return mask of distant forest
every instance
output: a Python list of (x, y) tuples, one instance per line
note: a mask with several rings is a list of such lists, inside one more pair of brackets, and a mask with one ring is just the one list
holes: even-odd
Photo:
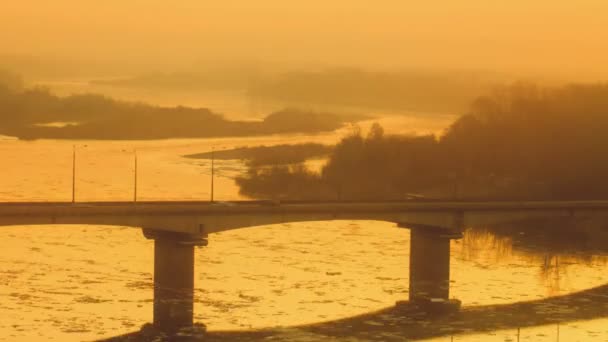
[(385, 110), (453, 113), (465, 111), (467, 104), (479, 94), (489, 88), (489, 84), (496, 82), (490, 74), (468, 71), (438, 71), (420, 70), (398, 71), (370, 71), (347, 68), (318, 71), (305, 71), (284, 73), (275, 78), (263, 81), (250, 88), (250, 93), (254, 96), (276, 99), (289, 102), (310, 103)]
[(96, 94), (85, 94), (60, 97), (43, 88), (24, 88), (21, 79), (16, 75), (6, 72), (0, 72), (0, 134), (25, 139), (154, 139), (260, 135), (282, 133), (313, 133), (334, 130), (341, 127), (346, 123), (363, 119), (361, 115), (343, 115), (291, 109), (286, 109), (269, 114), (263, 121), (230, 121), (206, 108), (170, 107), (156, 107), (148, 104), (120, 101)]
[(167, 91), (232, 90), (246, 90), (251, 99), (266, 99), (277, 102), (395, 111), (407, 111), (452, 113), (466, 110), (468, 103), (494, 83), (503, 82), (505, 77), (483, 72), (446, 70), (442, 71), (418, 70), (392, 71), (370, 71), (353, 68), (341, 68), (316, 71), (304, 71), (273, 73), (249, 70), (224, 70), (220, 72), (164, 73), (146, 74), (129, 78), (109, 80), (94, 80), (93, 84), (138, 88), (161, 89)]
[(359, 130), (354, 131), (335, 146), (321, 172), (312, 172), (301, 164), (250, 167), (247, 174), (237, 179), (242, 194), (257, 198), (298, 199), (403, 199), (415, 194), (432, 199), (444, 198), (457, 199), (608, 199), (608, 84), (577, 85), (549, 88), (520, 83), (499, 89), (472, 102), (468, 113), (460, 117), (439, 136), (406, 136), (386, 135), (380, 125), (374, 125), (366, 135)]

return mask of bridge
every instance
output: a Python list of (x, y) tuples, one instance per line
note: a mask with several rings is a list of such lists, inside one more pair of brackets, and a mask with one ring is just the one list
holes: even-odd
[(486, 225), (538, 218), (561, 217), (565, 219), (586, 218), (599, 215), (608, 217), (608, 201), (449, 202), (435, 201), (351, 202), (342, 201), (324, 202), (278, 202), (272, 201), (192, 202), (106, 202), (0, 203), (0, 226), (20, 225), (45, 225), (60, 224), (126, 226), (142, 229), (144, 237), (154, 240), (154, 285), (153, 328), (170, 333), (193, 327), (194, 259), (194, 246), (206, 246), (208, 234), (241, 228), (289, 222), (340, 220), (373, 220), (393, 222), (411, 230), (410, 249), (410, 285), (408, 305), (414, 305), (426, 311), (444, 311), (458, 308), (460, 303), (449, 298), (450, 263), (450, 240), (462, 237), (464, 227)]

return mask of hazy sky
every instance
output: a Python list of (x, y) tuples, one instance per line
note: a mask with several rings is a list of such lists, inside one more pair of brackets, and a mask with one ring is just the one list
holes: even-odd
[(415, 66), (522, 70), (535, 69), (557, 71), (608, 74), (608, 0), (374, 0), (316, 0), (298, 1), (276, 0), (163, 0), (3, 0), (0, 15), (0, 54), (18, 54), (103, 63), (111, 62), (171, 69), (188, 69), (194, 64), (234, 62), (266, 63), (271, 62), (292, 65), (326, 65), (369, 66), (378, 68)]

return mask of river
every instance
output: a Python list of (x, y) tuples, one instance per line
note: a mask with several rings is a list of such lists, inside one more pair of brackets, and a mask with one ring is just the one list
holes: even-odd
[[(264, 328), (276, 328), (277, 334), (273, 340), (296, 341), (325, 340), (322, 335), (298, 328), (302, 325), (339, 320), (384, 309), (408, 297), (409, 231), (387, 222), (363, 221), (335, 221), (295, 223), (249, 228), (210, 235), (209, 245), (196, 250), (195, 321), (205, 323), (209, 331), (229, 330), (248, 331)], [(123, 227), (77, 226), (53, 226), (1, 227), (0, 232), (0, 341), (91, 341), (133, 332), (152, 320), (153, 243), (145, 239), (139, 229)], [(345, 134), (345, 130), (326, 134), (212, 139), (183, 139), (155, 141), (19, 141), (7, 138), (0, 140), (0, 201), (70, 201), (72, 192), (72, 150), (76, 150), (76, 201), (131, 200), (133, 195), (134, 150), (138, 157), (138, 199), (143, 200), (209, 199), (210, 169), (208, 160), (186, 159), (183, 155), (233, 147), (308, 141), (333, 143)], [(573, 252), (548, 254), (544, 248), (489, 232), (471, 231), (451, 245), (451, 297), (461, 299), (465, 308), (543, 299), (573, 293), (608, 283), (608, 254), (590, 249)], [(598, 319), (543, 325), (518, 329), (514, 326), (486, 331), (470, 331), (449, 336), (421, 339), (427, 341), (600, 341), (608, 340), (608, 319)], [(232, 179), (245, 169), (242, 161), (216, 161), (215, 200), (243, 199)], [(389, 132), (436, 132), (441, 124), (416, 117), (388, 117), (381, 120)], [(365, 340), (353, 335), (337, 339), (347, 341)], [(388, 323), (380, 320), (365, 323), (375, 327)], [(385, 340), (406, 340), (394, 334)]]

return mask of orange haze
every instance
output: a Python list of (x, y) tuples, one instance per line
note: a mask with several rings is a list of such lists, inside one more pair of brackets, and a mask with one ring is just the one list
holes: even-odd
[(0, 55), (25, 56), (90, 63), (98, 66), (108, 64), (132, 67), (131, 71), (158, 69), (182, 70), (208, 64), (237, 63), (295, 66), (358, 66), (378, 69), (412, 67), (471, 68), (503, 71), (538, 72), (601, 78), (608, 74), (608, 2), (604, 0), (527, 0), (493, 1), (481, 0), (437, 1), (385, 0), (381, 1), (335, 0), (284, 1), (280, 0), (235, 1), (183, 0), (178, 1), (150, 0), (117, 0), (95, 1), (71, 0), (22, 0), (4, 1), (0, 15)]

